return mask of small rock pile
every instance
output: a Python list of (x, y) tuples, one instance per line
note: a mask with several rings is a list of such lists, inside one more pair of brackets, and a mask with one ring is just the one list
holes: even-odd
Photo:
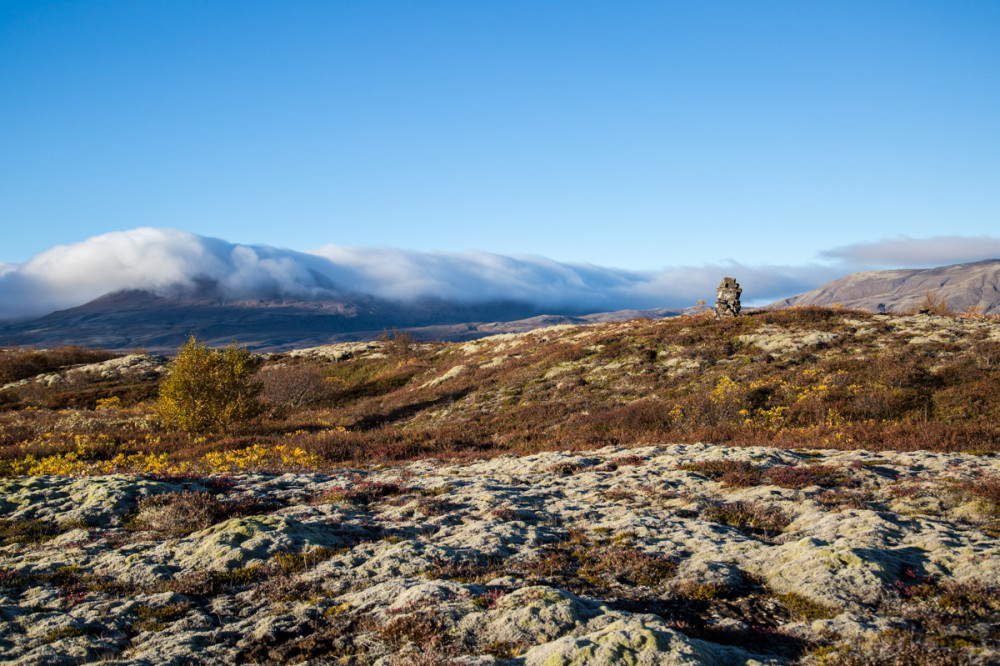
[(717, 300), (715, 306), (715, 318), (739, 316), (741, 310), (740, 297), (742, 290), (734, 278), (730, 277), (724, 277), (717, 290)]

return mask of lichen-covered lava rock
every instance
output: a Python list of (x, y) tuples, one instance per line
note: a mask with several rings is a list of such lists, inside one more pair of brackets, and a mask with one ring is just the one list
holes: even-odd
[[(969, 663), (997, 663), (996, 625), (1000, 617), (1000, 546), (996, 500), (989, 490), (1000, 476), (1000, 460), (990, 455), (716, 447), (697, 444), (499, 457), (460, 465), (426, 460), (380, 469), (348, 469), (312, 474), (169, 477), (18, 477), (0, 480), (0, 653), (5, 664), (170, 663), (525, 664), (781, 664), (812, 660), (819, 649), (830, 664), (858, 649), (942, 650)], [(190, 497), (211, 504), (192, 521), (170, 508), (190, 506)]]

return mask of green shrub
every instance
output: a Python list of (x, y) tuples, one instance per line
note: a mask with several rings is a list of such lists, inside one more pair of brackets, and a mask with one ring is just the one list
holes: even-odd
[(791, 614), (793, 618), (799, 621), (811, 622), (815, 620), (832, 618), (837, 616), (841, 612), (840, 609), (814, 601), (794, 592), (789, 592), (778, 597), (784, 604)]
[(159, 397), (159, 413), (166, 425), (190, 432), (232, 432), (257, 417), (265, 410), (258, 397), (263, 387), (253, 377), (259, 361), (244, 348), (234, 343), (222, 350), (210, 349), (192, 336), (180, 349), (175, 360), (171, 363), (168, 375), (161, 385)]
[(159, 632), (167, 628), (169, 624), (183, 617), (188, 611), (190, 607), (190, 602), (174, 603), (155, 608), (144, 604), (139, 605), (135, 610), (139, 620), (134, 626), (140, 631)]
[(69, 626), (51, 631), (44, 636), (44, 641), (47, 645), (67, 638), (72, 638), (87, 635), (87, 631), (75, 626)]
[(50, 521), (35, 519), (22, 519), (18, 520), (8, 519), (0, 519), (0, 546), (5, 546), (13, 544), (35, 543), (48, 540), (60, 533), (58, 526)]

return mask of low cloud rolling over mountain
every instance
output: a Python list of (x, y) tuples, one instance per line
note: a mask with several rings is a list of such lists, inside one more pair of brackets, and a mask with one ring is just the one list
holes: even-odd
[(733, 262), (645, 271), (563, 263), (535, 256), (508, 256), (476, 251), (457, 253), (407, 251), (386, 247), (364, 248), (328, 245), (306, 252), (256, 245), (243, 245), (172, 229), (142, 228), (100, 235), (72, 245), (54, 247), (21, 264), (0, 264), (0, 319), (39, 316), (58, 309), (76, 306), (105, 294), (124, 289), (142, 289), (163, 295), (205, 290), (226, 299), (282, 298), (316, 300), (360, 294), (401, 301), (436, 298), (465, 303), (501, 300), (525, 302), (546, 308), (596, 311), (693, 305), (699, 297), (711, 301), (721, 276), (735, 275), (745, 287), (744, 299), (750, 303), (763, 303), (794, 294), (845, 274), (852, 266), (888, 256), (902, 265), (908, 257), (933, 262), (934, 247), (940, 247), (943, 259), (976, 247), (1000, 253), (1000, 239), (903, 239), (831, 250), (824, 257), (838, 262), (780, 266), (751, 266)]
[(827, 259), (843, 262), (857, 270), (869, 268), (901, 268), (928, 267), (976, 261), (1000, 257), (1000, 239), (986, 236), (969, 237), (955, 236), (943, 236), (921, 239), (901, 235), (893, 238), (871, 243), (853, 244), (824, 252), (821, 256)]

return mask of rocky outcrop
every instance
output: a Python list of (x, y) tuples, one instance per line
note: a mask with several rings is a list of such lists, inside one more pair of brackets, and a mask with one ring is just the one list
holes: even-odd
[(152, 354), (131, 354), (98, 363), (77, 366), (61, 372), (44, 374), (0, 386), (0, 390), (22, 386), (34, 383), (48, 386), (77, 381), (95, 381), (103, 379), (114, 379), (129, 376), (141, 379), (154, 379), (166, 372), (167, 359), (163, 356)]
[[(507, 457), (456, 465), (427, 460), (379, 470), (345, 469), (329, 473), (145, 479), (125, 476), (11, 478), (0, 481), (0, 649), (9, 664), (69, 663), (112, 658), (123, 663), (347, 663), (448, 663), (539, 666), (554, 664), (789, 664), (820, 644), (830, 653), (913, 626), (912, 606), (947, 592), (947, 605), (986, 604), (1000, 584), (1000, 549), (993, 506), (967, 491), (1000, 477), (1000, 460), (991, 456), (919, 452), (809, 451), (718, 447), (698, 444)], [(168, 498), (212, 496), (215, 523), (200, 528), (181, 518), (171, 530)], [(1000, 654), (985, 638), (968, 649), (969, 663), (994, 663)], [(158, 520), (136, 520), (154, 494)], [(970, 643), (977, 624), (950, 625)], [(750, 481), (728, 482), (725, 471), (741, 470)]]

